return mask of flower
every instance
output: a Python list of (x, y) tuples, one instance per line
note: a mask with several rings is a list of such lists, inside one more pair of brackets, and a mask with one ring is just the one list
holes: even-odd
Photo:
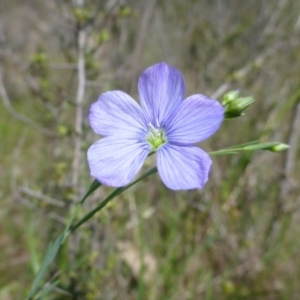
[(90, 147), (87, 155), (91, 173), (99, 182), (109, 186), (120, 187), (126, 185), (134, 178), (141, 168), (146, 158), (150, 152), (156, 152), (156, 161), (158, 172), (162, 180), (167, 187), (174, 190), (183, 190), (203, 187), (207, 181), (212, 162), (208, 154), (193, 144), (205, 140), (217, 131), (224, 118), (224, 108), (220, 103), (200, 94), (193, 95), (184, 100), (185, 84), (182, 74), (176, 69), (164, 63), (159, 63), (150, 67), (143, 72), (138, 81), (138, 90), (141, 106), (127, 94), (121, 91), (111, 91), (101, 94), (98, 101), (91, 105), (89, 118), (92, 129), (104, 137)]

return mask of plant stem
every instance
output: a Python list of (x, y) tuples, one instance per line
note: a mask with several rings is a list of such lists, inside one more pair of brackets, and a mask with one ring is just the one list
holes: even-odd
[(96, 207), (87, 214), (73, 226), (70, 228), (69, 233), (73, 232), (100, 210), (109, 203), (110, 199), (111, 200), (127, 189), (140, 181), (157, 172), (157, 169), (158, 168), (154, 167), (136, 180), (126, 186), (115, 189), (110, 195), (106, 198)]

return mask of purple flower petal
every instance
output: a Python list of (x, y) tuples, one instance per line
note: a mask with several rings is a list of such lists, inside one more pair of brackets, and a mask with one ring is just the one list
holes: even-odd
[(203, 95), (198, 94), (189, 97), (181, 103), (182, 104), (172, 118), (166, 125), (166, 134), (169, 142), (181, 144), (191, 144), (202, 141), (206, 139), (217, 131), (221, 124), (224, 118), (224, 107), (217, 101), (211, 99)]
[(212, 162), (208, 154), (199, 148), (190, 146), (187, 147), (170, 144), (157, 150), (157, 165), (158, 171), (162, 180), (168, 188), (175, 190), (184, 190), (198, 188), (203, 188), (208, 179), (208, 176)]
[(120, 91), (112, 91), (101, 94), (97, 102), (96, 102), (91, 106), (89, 118), (91, 126), (96, 133), (106, 136), (114, 135), (116, 136), (136, 139), (146, 132), (148, 126), (144, 120), (143, 113), (137, 102), (124, 92)]
[(143, 72), (139, 78), (138, 85), (138, 89), (142, 108), (144, 111), (146, 116), (153, 126), (163, 125), (184, 99), (185, 89), (185, 85), (183, 76), (179, 71), (165, 63), (160, 63), (150, 67)]
[(96, 178), (100, 182), (109, 186), (120, 187), (126, 185), (134, 178), (141, 168), (149, 152), (149, 147), (147, 143), (133, 140), (121, 139), (117, 137), (106, 137), (93, 144), (88, 150), (87, 154), (91, 175)]
[(164, 183), (170, 188), (176, 190), (202, 188), (207, 181), (212, 162), (207, 153), (192, 145), (209, 137), (218, 129), (224, 118), (224, 108), (216, 101), (201, 95), (194, 95), (184, 100), (185, 87), (184, 78), (180, 72), (164, 63), (159, 63), (145, 70), (139, 78), (138, 87), (141, 103), (141, 107), (128, 95), (120, 91), (113, 91), (102, 94), (96, 103), (92, 105), (89, 117), (91, 125), (95, 132), (106, 137), (91, 146), (88, 151), (88, 160), (92, 176), (96, 177), (101, 183), (111, 186), (119, 187), (128, 184), (137, 174), (151, 149), (157, 152), (157, 168)]

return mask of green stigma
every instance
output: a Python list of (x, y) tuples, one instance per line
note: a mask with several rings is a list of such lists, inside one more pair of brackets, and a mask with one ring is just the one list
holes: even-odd
[(157, 151), (158, 149), (158, 148), (167, 143), (167, 138), (166, 138), (164, 130), (155, 128), (152, 124), (149, 124), (150, 129), (148, 134), (146, 138), (147, 141), (151, 147), (151, 151)]

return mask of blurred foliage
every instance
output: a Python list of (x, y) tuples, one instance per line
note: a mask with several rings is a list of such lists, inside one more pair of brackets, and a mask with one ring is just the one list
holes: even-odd
[[(47, 299), (166, 299), (171, 300), (194, 299), (268, 299), (298, 299), (300, 270), (299, 249), (299, 179), (300, 175), (299, 152), (299, 121), (300, 115), (299, 58), (300, 2), (290, 0), (266, 1), (212, 0), (132, 1), (39, 1), (1, 0), (0, 5), (0, 65), (4, 82), (13, 110), (52, 132), (45, 136), (34, 129), (29, 122), (19, 122), (1, 101), (0, 112), (0, 194), (2, 203), (0, 213), (0, 300), (24, 299), (35, 276), (48, 243), (58, 235), (74, 208), (74, 204), (88, 188), (91, 181), (85, 159), (86, 149), (98, 138), (90, 129), (87, 119), (90, 104), (104, 91), (121, 89), (137, 97), (136, 82), (139, 74), (145, 67), (160, 61), (165, 61), (182, 71), (186, 79), (187, 95), (201, 93), (220, 99), (228, 90), (239, 89), (242, 95), (254, 95), (255, 101), (242, 117), (226, 121), (216, 135), (200, 145), (209, 152), (258, 139), (262, 142), (281, 141), (291, 145), (289, 151), (281, 153), (261, 152), (215, 157), (209, 182), (203, 191), (174, 192), (167, 189), (156, 175), (121, 195), (70, 237), (48, 275), (49, 282), (59, 281)], [(84, 47), (86, 87), (82, 115), (80, 186), (72, 186), (76, 112), (77, 70), (80, 29), (87, 33)], [(96, 206), (111, 189), (102, 186), (77, 214), (79, 218)], [(148, 170), (155, 162), (151, 156), (143, 169)]]

